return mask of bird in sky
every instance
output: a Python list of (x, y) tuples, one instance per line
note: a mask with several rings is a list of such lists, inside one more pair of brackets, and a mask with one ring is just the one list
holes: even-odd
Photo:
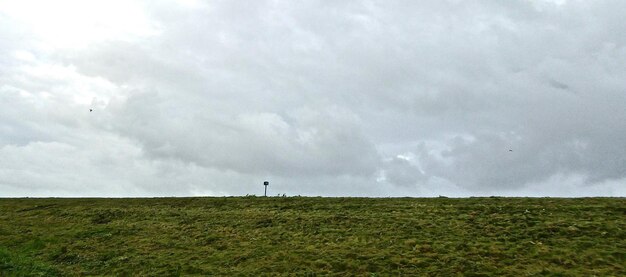
[(94, 109), (89, 109), (90, 112), (94, 111), (92, 110)]
[(513, 150), (511, 149), (509, 149), (509, 152), (513, 152)]

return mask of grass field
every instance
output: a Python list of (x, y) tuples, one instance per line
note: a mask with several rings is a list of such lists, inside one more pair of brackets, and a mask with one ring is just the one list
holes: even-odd
[(366, 198), (244, 197), (222, 198), (87, 199), (0, 199), (0, 276), (133, 275), (169, 276), (176, 275), (333, 275), (386, 276), (392, 275), (489, 276), (626, 276), (626, 198), (557, 199), (553, 198), (480, 198), (458, 199), (443, 198), (427, 199), (403, 198), (371, 199)]

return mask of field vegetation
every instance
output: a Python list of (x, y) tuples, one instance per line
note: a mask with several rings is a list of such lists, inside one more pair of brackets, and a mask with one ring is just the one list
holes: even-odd
[(256, 276), (271, 275), (301, 275), (414, 276), (427, 275), (450, 276), (626, 276), (626, 198), (594, 198), (572, 199), (540, 198), (429, 198), (376, 198), (240, 197), (217, 198), (84, 199), (0, 199), (0, 276), (136, 275), (159, 276), (194, 275)]

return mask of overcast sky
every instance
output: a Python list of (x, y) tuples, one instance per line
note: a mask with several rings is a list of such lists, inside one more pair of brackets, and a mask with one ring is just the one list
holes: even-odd
[(170, 196), (263, 194), (263, 180), (270, 180), (269, 194), (340, 196), (626, 196), (626, 1), (523, 0), (461, 1), (457, 0), (407, 1), (82, 1), (0, 1), (0, 196)]

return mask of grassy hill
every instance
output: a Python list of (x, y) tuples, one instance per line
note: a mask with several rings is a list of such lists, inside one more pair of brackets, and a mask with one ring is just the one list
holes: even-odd
[(626, 198), (557, 199), (553, 198), (512, 198), (426, 199), (404, 198), (370, 199), (366, 198), (242, 197), (223, 198), (86, 199), (0, 199), (0, 275), (37, 275), (41, 276), (68, 275), (262, 275), (266, 274), (311, 275), (353, 274), (362, 276), (415, 275), (521, 276), (544, 275), (585, 276), (626, 276)]

